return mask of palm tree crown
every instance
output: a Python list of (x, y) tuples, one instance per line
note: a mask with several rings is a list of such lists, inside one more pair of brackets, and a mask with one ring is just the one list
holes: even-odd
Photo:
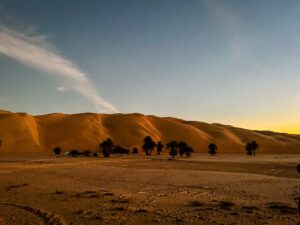
[(250, 141), (252, 142), (248, 142), (245, 147), (245, 149), (248, 155), (254, 155), (255, 157), (256, 151), (259, 147), (259, 144), (255, 141)]
[(161, 151), (162, 151), (164, 146), (161, 141), (158, 141), (156, 146), (157, 150), (157, 154), (160, 155)]
[(156, 143), (153, 141), (151, 136), (146, 136), (144, 139), (144, 143), (142, 147), (143, 150), (147, 156), (151, 155), (152, 152), (156, 146)]
[(186, 153), (186, 149), (188, 148), (188, 144), (182, 141), (181, 141), (178, 143), (179, 153), (181, 157)]
[(169, 149), (170, 149), (170, 154), (172, 157), (173, 159), (177, 154), (177, 149), (179, 145), (178, 144), (176, 141), (170, 141), (170, 142), (166, 144), (166, 148)]
[(214, 143), (212, 143), (208, 145), (209, 154), (214, 155), (217, 153), (217, 149), (218, 149), (217, 145)]
[(100, 149), (102, 149), (102, 151), (105, 158), (106, 156), (106, 158), (110, 156), (110, 154), (112, 151), (114, 145), (111, 139), (109, 138), (108, 138), (99, 145)]
[(251, 144), (254, 157), (256, 153), (256, 151), (259, 147), (259, 144), (255, 141), (251, 141)]

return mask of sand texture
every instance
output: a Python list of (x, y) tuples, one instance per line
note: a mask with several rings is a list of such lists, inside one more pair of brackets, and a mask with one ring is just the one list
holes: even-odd
[(50, 225), (94, 225), (98, 224), (117, 225), (183, 224), (192, 225), (198, 224), (208, 225), (235, 224), (240, 225), (261, 224), (283, 225), (296, 224), (298, 221), (295, 197), (296, 188), (299, 179), (295, 169), (296, 163), (300, 161), (300, 155), (260, 155), (253, 157), (242, 155), (228, 155), (210, 156), (195, 153), (190, 159), (184, 158), (178, 158), (169, 161), (167, 156), (114, 156), (108, 159), (102, 158), (67, 157), (23, 158), (1, 158), (0, 163), (0, 225), (9, 225), (41, 224)]

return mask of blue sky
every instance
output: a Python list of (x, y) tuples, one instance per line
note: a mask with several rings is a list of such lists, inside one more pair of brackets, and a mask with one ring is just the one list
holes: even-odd
[(127, 113), (136, 112), (211, 122), (217, 122), (254, 129), (268, 129), (296, 133), (300, 133), (300, 63), (300, 1), (273, 1), (195, 0), (108, 1), (26, 0), (0, 0), (0, 107), (13, 111), (24, 111), (34, 114), (41, 114), (53, 112), (75, 113), (80, 112), (120, 112)]

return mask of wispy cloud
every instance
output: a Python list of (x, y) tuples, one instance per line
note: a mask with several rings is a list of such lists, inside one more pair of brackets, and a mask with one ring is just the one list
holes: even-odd
[(56, 87), (56, 90), (61, 92), (65, 92), (66, 90), (67, 89), (63, 86), (58, 86), (60, 87)]
[[(246, 50), (245, 42), (244, 41), (244, 37), (241, 32), (241, 26), (240, 21), (241, 19), (224, 4), (224, 1), (210, 0), (205, 0), (204, 3), (208, 9), (212, 14), (213, 18), (215, 21), (224, 32), (227, 35), (232, 55), (236, 58), (241, 58), (245, 52)], [(225, 3), (229, 3), (227, 2), (225, 1)]]
[(47, 75), (57, 78), (59, 82), (63, 82), (68, 89), (78, 93), (86, 98), (93, 103), (96, 109), (101, 112), (118, 112), (115, 106), (98, 95), (95, 88), (85, 73), (80, 70), (76, 65), (69, 60), (62, 57), (47, 41), (46, 36), (40, 35), (27, 35), (0, 25), (0, 53), (9, 57), (30, 67), (47, 73)]

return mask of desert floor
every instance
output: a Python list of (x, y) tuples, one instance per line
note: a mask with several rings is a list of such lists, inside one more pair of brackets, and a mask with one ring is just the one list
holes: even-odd
[(296, 166), (300, 159), (300, 155), (258, 155), (254, 157), (243, 155), (226, 155), (210, 156), (202, 154), (194, 154), (190, 159), (178, 157), (174, 160), (168, 160), (168, 156), (152, 156), (148, 158), (141, 156), (114, 156), (108, 159), (79, 157), (75, 158), (50, 156), (21, 157), (0, 156), (0, 224), (12, 224), (17, 225), (28, 224), (32, 225), (37, 224), (131, 224), (235, 224), (270, 224), (274, 225), (297, 224), (298, 220), (295, 197), (296, 188), (299, 182), (299, 175), (296, 171)]

